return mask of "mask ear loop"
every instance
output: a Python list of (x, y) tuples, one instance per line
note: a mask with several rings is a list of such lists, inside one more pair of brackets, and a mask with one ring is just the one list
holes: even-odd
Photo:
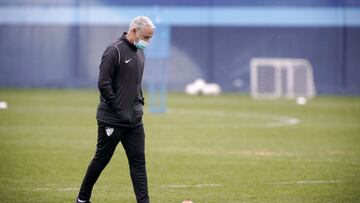
[(136, 31), (136, 33), (138, 38), (137, 42), (139, 42), (141, 39), (138, 28)]
[(134, 44), (136, 47), (139, 43), (141, 39), (140, 36), (140, 35), (138, 30), (136, 30), (136, 34), (138, 38), (137, 42), (135, 39)]

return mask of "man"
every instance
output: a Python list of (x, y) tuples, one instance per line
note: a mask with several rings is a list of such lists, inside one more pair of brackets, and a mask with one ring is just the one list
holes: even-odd
[(108, 46), (103, 55), (101, 60), (98, 86), (100, 93), (100, 102), (97, 109), (98, 138), (96, 152), (93, 159), (89, 165), (81, 186), (76, 202), (79, 203), (89, 203), (93, 187), (99, 176), (110, 160), (118, 143), (121, 141), (127, 155), (133, 187), (136, 197), (138, 203), (149, 203), (147, 183), (147, 177), (145, 164), (144, 143), (145, 135), (142, 120), (144, 100), (141, 85), (144, 67), (144, 55), (143, 50), (149, 43), (153, 35), (155, 27), (151, 20), (147, 17), (143, 16), (138, 16), (133, 19), (130, 24), (128, 33), (125, 32), (120, 38)]

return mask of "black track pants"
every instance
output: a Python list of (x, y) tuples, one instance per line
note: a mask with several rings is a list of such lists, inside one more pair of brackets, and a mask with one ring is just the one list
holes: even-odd
[(98, 121), (98, 137), (96, 153), (93, 159), (89, 165), (85, 176), (82, 183), (78, 198), (82, 200), (90, 200), (92, 189), (99, 176), (110, 160), (119, 142), (121, 141), (126, 153), (128, 159), (131, 177), (135, 194), (136, 195), (137, 203), (149, 203), (147, 183), (147, 177), (145, 163), (144, 144), (145, 146), (145, 136), (144, 129), (142, 124), (136, 127), (130, 128), (126, 127), (112, 126), (106, 124)]

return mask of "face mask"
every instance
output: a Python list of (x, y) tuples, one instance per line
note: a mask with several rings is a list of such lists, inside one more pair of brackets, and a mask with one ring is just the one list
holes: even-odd
[(141, 39), (139, 35), (138, 34), (139, 38), (139, 41), (135, 42), (134, 45), (139, 49), (145, 49), (147, 45), (148, 46), (150, 44)]

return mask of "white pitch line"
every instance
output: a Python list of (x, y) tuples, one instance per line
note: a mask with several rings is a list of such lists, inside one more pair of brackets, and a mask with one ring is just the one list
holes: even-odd
[(76, 191), (80, 189), (78, 188), (59, 188), (56, 190), (61, 191)]
[(169, 188), (187, 188), (191, 186), (189, 185), (164, 185), (161, 187), (166, 188), (166, 187)]
[(218, 184), (198, 184), (193, 187), (222, 187), (222, 185)]
[(27, 188), (24, 190), (39, 191), (75, 191), (79, 189), (80, 188), (55, 188), (44, 187), (40, 188)]
[(174, 184), (172, 185), (162, 185), (163, 188), (195, 188), (193, 187), (197, 188), (210, 187), (222, 187), (222, 185), (220, 184), (200, 184), (192, 185), (178, 184)]
[(345, 181), (337, 180), (299, 180), (301, 181), (297, 181), (281, 182), (279, 184), (289, 185), (292, 184), (300, 184), (298, 185), (305, 184), (330, 184), (343, 182)]
[(249, 112), (234, 112), (218, 110), (208, 111), (210, 110), (201, 110), (179, 109), (170, 109), (168, 113), (177, 114), (188, 114), (204, 116), (228, 117), (232, 117), (246, 119), (252, 118), (255, 122), (257, 120), (255, 119), (262, 120), (266, 119), (266, 121), (262, 123), (260, 122), (249, 124), (245, 124), (237, 123), (229, 124), (223, 125), (225, 124), (203, 125), (196, 125), (195, 129), (196, 128), (207, 128), (216, 127), (214, 128), (223, 127), (233, 128), (256, 127), (263, 127), (267, 128), (287, 126), (296, 125), (300, 123), (300, 119), (286, 116), (265, 114)]

